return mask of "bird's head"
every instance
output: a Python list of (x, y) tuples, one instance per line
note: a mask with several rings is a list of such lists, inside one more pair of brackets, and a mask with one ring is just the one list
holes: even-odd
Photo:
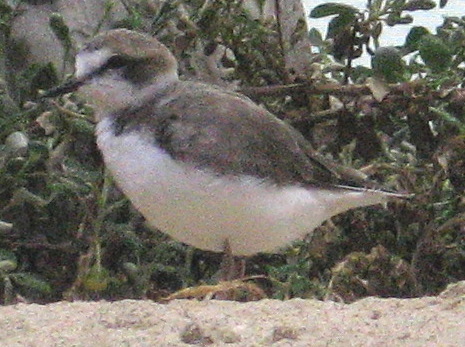
[(76, 56), (75, 67), (75, 77), (62, 85), (46, 92), (45, 97), (53, 97), (78, 90), (81, 94), (100, 110), (106, 112), (138, 104), (143, 101), (145, 96), (152, 95), (178, 79), (176, 59), (168, 49), (156, 39), (148, 35), (124, 29), (115, 29), (96, 36), (82, 48)]

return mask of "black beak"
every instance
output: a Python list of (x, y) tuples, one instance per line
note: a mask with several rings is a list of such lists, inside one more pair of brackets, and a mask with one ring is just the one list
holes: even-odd
[(75, 91), (81, 86), (85, 83), (85, 79), (71, 79), (63, 84), (54, 88), (48, 90), (40, 97), (43, 98), (51, 98)]

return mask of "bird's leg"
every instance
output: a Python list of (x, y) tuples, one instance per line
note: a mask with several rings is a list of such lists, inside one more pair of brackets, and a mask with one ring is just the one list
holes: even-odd
[(235, 257), (232, 253), (229, 242), (230, 241), (226, 240), (224, 246), (223, 257), (222, 261), (220, 265), (219, 276), (220, 281), (230, 281), (243, 278), (245, 275), (245, 259), (239, 257)]

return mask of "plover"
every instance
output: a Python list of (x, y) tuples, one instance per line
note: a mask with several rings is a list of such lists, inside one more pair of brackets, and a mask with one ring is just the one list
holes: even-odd
[(46, 96), (50, 97), (77, 90), (95, 106), (97, 144), (103, 155), (105, 165), (114, 177), (116, 183), (151, 225), (177, 240), (203, 250), (222, 252), (226, 244), (234, 256), (247, 256), (262, 252), (275, 252), (297, 239), (301, 239), (329, 218), (350, 209), (383, 203), (402, 195), (379, 190), (344, 185), (343, 180), (334, 173), (335, 166), (319, 158), (304, 137), (293, 128), (243, 95), (211, 85), (179, 79), (177, 60), (164, 45), (149, 35), (123, 29), (116, 29), (101, 34), (92, 39), (77, 55), (75, 77), (67, 83), (48, 92)]

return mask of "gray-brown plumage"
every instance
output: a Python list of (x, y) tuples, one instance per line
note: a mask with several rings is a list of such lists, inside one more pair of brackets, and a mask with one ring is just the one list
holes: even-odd
[(242, 95), (223, 91), (204, 84), (192, 82), (183, 82), (175, 85), (149, 102), (140, 107), (124, 109), (114, 114), (115, 122), (115, 135), (133, 131), (150, 131), (155, 143), (169, 153), (174, 159), (186, 162), (198, 168), (212, 171), (219, 175), (251, 175), (279, 185), (292, 184), (302, 184), (327, 185), (335, 180), (335, 176), (323, 165), (312, 157), (302, 146), (305, 140), (292, 128)]

